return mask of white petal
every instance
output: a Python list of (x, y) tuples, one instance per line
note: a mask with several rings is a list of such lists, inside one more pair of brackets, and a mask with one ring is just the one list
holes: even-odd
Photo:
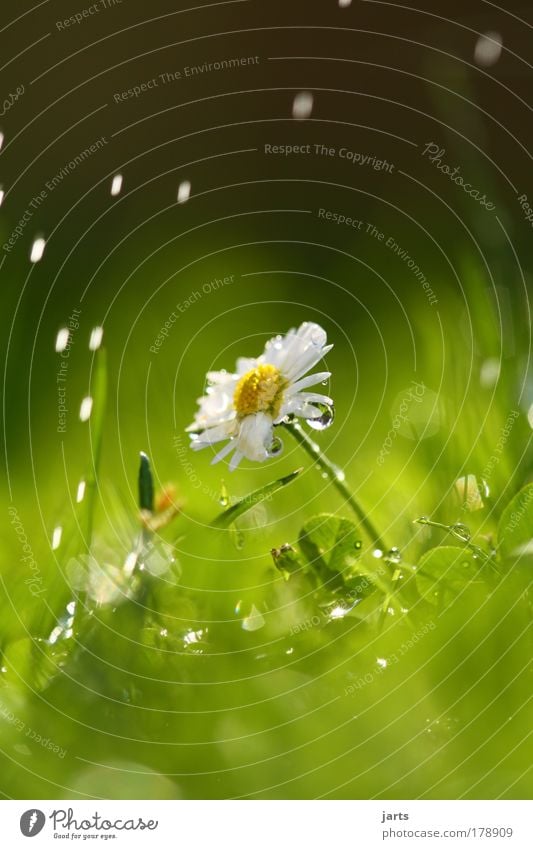
[(242, 357), (237, 360), (236, 366), (237, 370), (237, 375), (240, 377), (257, 367), (258, 361), (256, 358), (248, 358)]
[(225, 458), (231, 451), (235, 449), (236, 445), (234, 440), (230, 440), (215, 456), (211, 462), (211, 465), (214, 465)]
[(230, 471), (234, 471), (238, 466), (243, 458), (244, 458), (244, 454), (240, 450), (236, 450), (231, 460), (229, 465)]
[(197, 450), (221, 441), (230, 438), (231, 434), (230, 428), (227, 423), (204, 430), (200, 435), (192, 438), (192, 447)]
[(261, 462), (267, 459), (267, 448), (270, 444), (272, 440), (273, 421), (271, 416), (263, 412), (247, 416), (242, 421), (238, 436), (238, 449), (247, 459), (257, 462)]
[(323, 382), (331, 377), (331, 372), (320, 372), (306, 377), (289, 386), (286, 391), (286, 396), (291, 396), (306, 388)]

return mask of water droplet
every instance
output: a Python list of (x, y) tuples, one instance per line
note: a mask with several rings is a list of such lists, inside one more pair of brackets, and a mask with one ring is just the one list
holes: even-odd
[(427, 516), (423, 516), (415, 520), (415, 524), (416, 523), (424, 525), (429, 525), (430, 523), (430, 518)]
[(221, 481), (221, 490), (219, 498), (219, 504), (224, 508), (228, 507), (230, 502), (229, 493), (226, 486), (225, 481)]
[(461, 523), (457, 523), (449, 527), (450, 533), (458, 539), (464, 542), (470, 541), (471, 537), (471, 533), (468, 527)]
[(376, 559), (381, 559), (383, 556), (383, 551), (379, 549), (375, 549), (372, 553), (372, 556)]
[(138, 555), (136, 551), (131, 551), (127, 556), (123, 568), (124, 574), (128, 577), (132, 575), (136, 565), (138, 559)]
[(340, 8), (346, 8), (350, 6), (352, 2), (352, 0), (338, 0), (338, 4)]
[(354, 548), (359, 551), (360, 550), (362, 549), (362, 541), (359, 540), (354, 543)]
[(497, 63), (501, 55), (503, 43), (502, 37), (498, 32), (490, 31), (480, 35), (476, 43), (474, 51), (474, 59), (477, 64), (482, 67), (490, 67)]
[(30, 261), (33, 263), (37, 263), (42, 259), (44, 252), (46, 244), (44, 237), (37, 237), (34, 241), (30, 253)]
[(265, 623), (264, 617), (256, 606), (252, 605), (249, 615), (243, 619), (242, 625), (242, 629), (249, 632), (254, 632), (264, 627)]
[(55, 346), (55, 351), (59, 353), (63, 352), (67, 348), (69, 341), (70, 337), (70, 333), (67, 328), (63, 328), (58, 331), (56, 339)]
[(3, 133), (1, 131), (0, 133), (0, 149), (1, 151), (4, 142), (4, 138), (5, 138)]
[(83, 500), (85, 496), (86, 486), (86, 482), (83, 480), (81, 480), (78, 485), (77, 491), (76, 498), (77, 503), (81, 503)]
[(310, 117), (312, 113), (314, 100), (312, 93), (304, 91), (297, 94), (294, 99), (292, 109), (292, 115), (297, 120), (303, 120)]
[(376, 661), (379, 668), (383, 669), (387, 668), (388, 664), (387, 660), (384, 658), (377, 658)]
[(283, 442), (280, 437), (274, 436), (270, 445), (267, 450), (267, 454), (269, 458), (273, 458), (280, 455), (283, 452), (284, 446)]
[(92, 397), (88, 396), (82, 400), (80, 407), (79, 417), (82, 422), (88, 421), (91, 415), (93, 406), (93, 401)]
[(4, 196), (5, 194), (3, 189), (0, 185), (0, 206), (2, 205), (4, 198)]
[(386, 558), (390, 562), (396, 564), (401, 563), (402, 557), (400, 550), (396, 547), (392, 547), (388, 552)]
[(52, 550), (57, 550), (60, 545), (63, 531), (62, 526), (58, 526), (53, 530), (52, 539)]
[(315, 430), (320, 431), (327, 429), (334, 423), (335, 413), (334, 407), (326, 404), (317, 403), (312, 405), (320, 411), (320, 415), (318, 417), (309, 419), (306, 420), (309, 427)]
[(191, 191), (191, 185), (190, 181), (184, 181), (179, 184), (177, 197), (177, 201), (179, 204), (184, 203), (189, 199)]
[(92, 329), (89, 341), (89, 350), (94, 351), (98, 350), (102, 342), (103, 336), (103, 327), (97, 326)]
[(116, 174), (113, 178), (111, 186), (111, 196), (118, 196), (122, 190), (123, 178), (121, 174)]

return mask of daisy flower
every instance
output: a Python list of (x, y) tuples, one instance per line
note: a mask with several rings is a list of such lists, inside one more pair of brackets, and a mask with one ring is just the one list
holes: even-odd
[(333, 420), (333, 400), (321, 393), (304, 391), (330, 378), (330, 371), (307, 374), (334, 347), (327, 344), (327, 333), (316, 323), (305, 322), (297, 329), (292, 329), (284, 336), (276, 336), (266, 344), (263, 354), (258, 358), (238, 358), (234, 374), (224, 371), (209, 372), (207, 376), (208, 384), (206, 395), (198, 399), (199, 407), (193, 423), (187, 430), (191, 435), (192, 449), (197, 450), (222, 442), (226, 443), (211, 462), (216, 463), (233, 453), (230, 463), (230, 470), (235, 470), (243, 458), (260, 463), (282, 451), (282, 441), (274, 436), (274, 427), (292, 418), (302, 418), (318, 430), (325, 427)]

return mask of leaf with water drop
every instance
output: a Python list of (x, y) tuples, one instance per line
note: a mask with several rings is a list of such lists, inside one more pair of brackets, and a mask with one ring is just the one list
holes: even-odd
[(511, 501), (504, 511), (499, 522), (498, 533), (499, 552), (503, 558), (521, 558), (533, 555), (533, 483), (523, 488)]
[(299, 541), (300, 547), (311, 567), (331, 589), (344, 588), (347, 581), (360, 581), (361, 589), (366, 591), (373, 588), (373, 582), (371, 578), (361, 566), (359, 559), (361, 547), (359, 530), (355, 524), (350, 520), (329, 514), (320, 514), (308, 520), (300, 532)]
[(420, 559), (416, 581), (419, 592), (429, 603), (439, 605), (443, 602), (448, 603), (457, 597), (472, 582), (480, 580), (480, 562), (476, 560), (473, 552), (456, 546), (441, 546), (430, 550)]
[(228, 528), (240, 517), (251, 509), (264, 501), (280, 489), (291, 483), (299, 476), (303, 469), (300, 468), (286, 476), (272, 482), (240, 499), (228, 509), (218, 516), (212, 524), (216, 527), (221, 528)]

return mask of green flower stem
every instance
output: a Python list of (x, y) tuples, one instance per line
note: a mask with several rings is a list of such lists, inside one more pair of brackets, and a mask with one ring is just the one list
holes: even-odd
[(331, 482), (345, 501), (349, 505), (375, 547), (384, 551), (388, 550), (380, 534), (357, 501), (345, 482), (344, 475), (320, 450), (318, 446), (303, 429), (297, 421), (284, 423), (283, 425), (319, 467), (324, 470)]

